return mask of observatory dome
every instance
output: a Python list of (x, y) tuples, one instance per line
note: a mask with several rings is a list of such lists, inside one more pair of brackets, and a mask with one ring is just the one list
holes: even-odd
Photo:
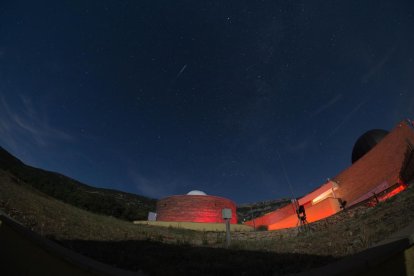
[(187, 195), (205, 195), (203, 196), (207, 195), (205, 192), (198, 190), (193, 190), (189, 192), (188, 191)]
[(229, 223), (236, 224), (237, 220), (236, 204), (229, 199), (216, 196), (208, 195), (201, 191), (196, 190), (184, 195), (177, 195), (171, 196), (158, 200), (156, 209), (157, 217), (157, 221), (178, 222), (189, 222), (212, 223), (224, 223), (224, 220), (222, 216), (222, 209), (232, 209), (232, 217)]
[(358, 139), (355, 144), (353, 148), (352, 155), (352, 163), (354, 163), (362, 157), (378, 144), (389, 132), (385, 130), (378, 129), (374, 129), (365, 133), (361, 136)]

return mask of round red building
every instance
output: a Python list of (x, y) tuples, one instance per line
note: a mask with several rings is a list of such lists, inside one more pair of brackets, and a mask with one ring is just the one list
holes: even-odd
[(164, 198), (157, 202), (157, 221), (182, 222), (191, 222), (214, 223), (224, 223), (222, 216), (222, 209), (231, 209), (232, 213), (232, 217), (230, 223), (235, 224), (237, 223), (236, 204), (231, 200), (221, 197), (208, 195), (201, 191), (194, 190), (185, 195), (177, 195)]

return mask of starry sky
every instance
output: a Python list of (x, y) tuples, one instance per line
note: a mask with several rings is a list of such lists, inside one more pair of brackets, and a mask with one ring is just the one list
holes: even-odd
[(260, 1), (235, 0), (223, 1), (134, 1), (110, 0), (33, 1), (3, 0), (0, 4), (0, 145), (28, 164), (65, 174), (92, 186), (115, 189), (157, 198), (197, 189), (242, 203), (290, 197), (303, 195), (333, 177), (351, 164), (352, 147), (359, 136), (366, 131), (375, 128), (390, 130), (401, 120), (414, 117), (414, 1), (307, 0), (283, 1), (268, 0)]

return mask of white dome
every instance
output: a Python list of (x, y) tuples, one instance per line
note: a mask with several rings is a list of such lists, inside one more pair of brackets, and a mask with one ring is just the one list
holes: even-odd
[(188, 191), (187, 195), (207, 195), (205, 192), (197, 190), (193, 190), (189, 192)]

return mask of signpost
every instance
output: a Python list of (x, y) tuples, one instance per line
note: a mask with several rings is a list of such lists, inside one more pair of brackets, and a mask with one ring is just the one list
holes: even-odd
[(230, 244), (230, 221), (232, 217), (232, 213), (231, 209), (224, 208), (226, 209), (222, 209), (222, 217), (225, 221), (226, 225), (226, 248), (229, 248)]

